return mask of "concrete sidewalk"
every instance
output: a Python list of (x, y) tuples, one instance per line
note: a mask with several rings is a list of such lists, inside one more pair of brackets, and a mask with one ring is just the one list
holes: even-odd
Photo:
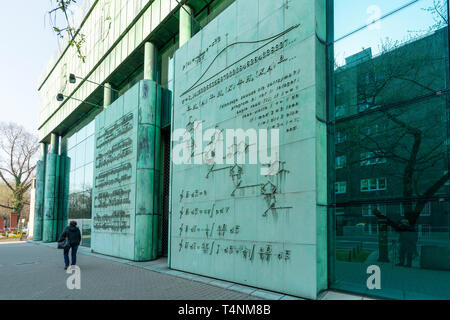
[[(148, 262), (135, 262), (91, 253), (89, 248), (80, 247), (77, 264), (81, 270), (81, 290), (67, 290), (66, 281), (69, 276), (64, 270), (62, 251), (56, 249), (56, 243), (31, 242), (19, 242), (0, 245), (0, 299), (5, 300), (30, 299), (35, 300), (45, 299), (50, 300), (70, 299), (103, 300), (185, 300), (253, 300), (258, 299), (281, 300), (302, 300), (298, 298), (223, 281), (168, 269), (166, 258)], [(361, 300), (365, 298), (333, 292), (327, 292), (320, 297), (325, 300)]]

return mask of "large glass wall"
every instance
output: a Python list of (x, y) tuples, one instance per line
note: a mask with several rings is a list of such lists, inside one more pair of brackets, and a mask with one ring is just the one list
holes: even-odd
[[(447, 0), (334, 0), (329, 2), (334, 11), (330, 18), (335, 34), (329, 41), (330, 72), (329, 115), (332, 130), (330, 151), (333, 156), (330, 165), (330, 182), (334, 188), (330, 213), (329, 262), (330, 288), (385, 298), (404, 299), (450, 299), (450, 271), (449, 144), (449, 48)], [(380, 269), (380, 288), (376, 287), (376, 278), (370, 275)]]
[(94, 161), (94, 152), (95, 120), (91, 122), (79, 130), (68, 139), (68, 155), (71, 159), (70, 174), (69, 197), (69, 219), (77, 221), (79, 227), (82, 232), (82, 246), (90, 246), (91, 231), (92, 197)]

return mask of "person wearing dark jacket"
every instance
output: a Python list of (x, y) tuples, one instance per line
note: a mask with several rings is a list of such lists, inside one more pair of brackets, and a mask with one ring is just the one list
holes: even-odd
[(81, 241), (81, 233), (77, 225), (76, 221), (71, 221), (69, 226), (65, 228), (60, 237), (59, 241), (57, 242), (64, 241), (66, 238), (69, 242), (71, 246), (64, 248), (64, 253), (65, 269), (67, 269), (70, 263), (68, 253), (71, 248), (71, 258), (72, 266), (76, 266), (76, 257), (77, 251)]
[(400, 251), (399, 252), (399, 262), (396, 266), (405, 266), (405, 259), (406, 261), (406, 267), (412, 267), (412, 259), (415, 252), (416, 254), (417, 248), (418, 234), (415, 227), (411, 225), (408, 219), (402, 219), (398, 222), (395, 222), (377, 210), (374, 210), (374, 213), (378, 218), (386, 220), (388, 225), (394, 228), (399, 234)]

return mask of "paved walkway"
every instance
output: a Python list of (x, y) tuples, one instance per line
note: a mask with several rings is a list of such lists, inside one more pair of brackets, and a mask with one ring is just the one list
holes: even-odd
[[(259, 299), (280, 300), (302, 300), (294, 297), (223, 281), (169, 269), (167, 265), (167, 258), (149, 262), (135, 262), (93, 253), (87, 248), (80, 247), (77, 262), (81, 269), (81, 290), (68, 290), (66, 284), (67, 279), (70, 275), (65, 273), (61, 249), (57, 251), (55, 243), (45, 244), (38, 242), (0, 242), (0, 300), (16, 300), (20, 299), (35, 300), (56, 300), (77, 299), (90, 300), (255, 300)], [(321, 294), (320, 300), (356, 300), (369, 299), (363, 297), (329, 291)]]
[(51, 247), (26, 243), (2, 243), (0, 247), (0, 300), (30, 299), (35, 300), (46, 299), (50, 300), (69, 299), (85, 299), (90, 300), (105, 299), (110, 300), (127, 299), (140, 299), (179, 300), (183, 299), (206, 300), (212, 299), (223, 300), (250, 300), (258, 298), (250, 295), (208, 284), (150, 271), (140, 267), (113, 261), (109, 261), (98, 257), (82, 254), (78, 254), (78, 263), (81, 269), (81, 290), (67, 290), (66, 281), (70, 275), (65, 273), (62, 252)]

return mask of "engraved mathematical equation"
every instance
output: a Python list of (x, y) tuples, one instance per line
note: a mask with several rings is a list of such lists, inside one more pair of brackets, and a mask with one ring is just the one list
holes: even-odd
[(274, 250), (273, 246), (269, 244), (258, 245), (254, 244), (249, 246), (244, 244), (240, 245), (222, 245), (216, 242), (219, 241), (189, 241), (182, 239), (178, 243), (178, 252), (189, 251), (198, 251), (206, 255), (213, 256), (237, 256), (242, 258), (243, 260), (251, 262), (257, 259), (263, 262), (269, 262), (273, 260), (284, 261), (288, 262), (291, 258), (291, 250)]
[[(293, 207), (285, 203), (285, 197), (281, 197), (288, 172), (285, 162), (278, 159), (273, 163), (268, 164), (268, 171), (275, 170), (273, 176), (249, 179), (248, 174), (255, 173), (245, 165), (234, 164), (228, 165), (205, 164), (202, 178), (217, 183), (223, 183), (223, 187), (229, 190), (229, 196), (225, 194), (223, 199), (234, 206), (219, 205), (215, 200), (208, 201), (211, 196), (210, 189), (194, 185), (184, 186), (181, 191), (177, 192), (179, 196), (174, 206), (176, 220), (173, 226), (173, 236), (178, 239), (174, 243), (180, 253), (199, 252), (212, 256), (238, 256), (247, 261), (252, 262), (258, 260), (265, 262), (277, 261), (288, 262), (291, 258), (291, 251), (264, 241), (243, 241), (239, 245), (235, 242), (248, 238), (253, 217), (254, 212), (239, 212), (239, 216), (235, 216), (234, 207), (250, 196), (256, 201), (253, 211), (259, 211), (256, 219), (261, 219), (265, 229), (272, 220), (268, 218), (291, 214)], [(298, 50), (290, 50), (299, 41), (293, 33), (272, 41), (234, 63), (230, 62), (229, 66), (211, 77), (206, 73), (187, 90), (178, 97), (178, 108), (189, 120), (185, 129), (193, 135), (193, 123), (200, 120), (193, 117), (199, 113), (214, 112), (216, 130), (222, 132), (220, 123), (234, 118), (244, 128), (272, 128), (281, 129), (288, 133), (292, 133), (300, 128), (302, 72), (298, 67)], [(227, 150), (224, 159), (233, 157), (238, 153), (248, 155), (251, 144), (240, 142), (231, 150)], [(219, 141), (216, 137), (211, 142), (212, 146)], [(219, 176), (226, 181), (218, 181)], [(241, 214), (248, 216), (241, 219)]]
[(235, 225), (230, 227), (226, 224), (221, 224), (216, 226), (214, 222), (211, 226), (208, 224), (204, 226), (201, 226), (197, 224), (189, 225), (181, 224), (179, 228), (179, 236), (185, 235), (187, 236), (191, 235), (204, 234), (208, 238), (216, 236), (220, 237), (224, 237), (227, 233), (232, 235), (235, 234), (239, 234), (241, 226)]
[(197, 65), (204, 61), (206, 55), (210, 49), (221, 42), (221, 38), (220, 36), (216, 38), (215, 38), (211, 44), (209, 45), (203, 50), (195, 57), (190, 60), (184, 64), (182, 70), (185, 71), (186, 69), (187, 68), (192, 65)]
[(216, 216), (223, 215), (231, 213), (231, 208), (229, 207), (216, 207), (216, 206), (215, 202), (210, 208), (203, 209), (196, 207), (194, 208), (182, 207), (179, 212), (179, 216), (180, 220), (183, 216), (207, 216), (211, 218), (215, 217)]

